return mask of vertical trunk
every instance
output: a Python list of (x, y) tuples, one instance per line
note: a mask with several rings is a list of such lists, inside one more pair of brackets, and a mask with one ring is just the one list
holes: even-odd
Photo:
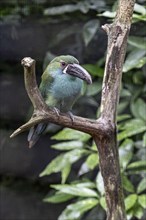
[(126, 220), (126, 217), (123, 192), (121, 180), (119, 160), (117, 138), (116, 123), (117, 107), (119, 100), (119, 94), (122, 75), (122, 69), (126, 52), (127, 40), (131, 24), (132, 17), (134, 5), (135, 0), (119, 0), (119, 3), (116, 16), (114, 22), (109, 25), (104, 25), (103, 28), (107, 33), (108, 37), (108, 44), (106, 62), (103, 83), (102, 95), (101, 104), (101, 116), (99, 120), (105, 124), (105, 134), (101, 138), (95, 135), (94, 138), (98, 149), (100, 161), (100, 165), (101, 173), (103, 178), (105, 190), (105, 195), (107, 207), (107, 220)]
[(100, 168), (104, 183), (105, 189), (105, 195), (107, 207), (107, 220), (126, 220), (124, 201), (123, 193), (121, 180), (120, 171), (119, 159), (117, 142), (116, 137), (116, 130), (113, 130), (113, 133), (111, 130), (111, 134), (110, 137), (105, 137), (100, 140), (99, 139), (95, 137), (94, 139), (98, 148), (100, 163)]

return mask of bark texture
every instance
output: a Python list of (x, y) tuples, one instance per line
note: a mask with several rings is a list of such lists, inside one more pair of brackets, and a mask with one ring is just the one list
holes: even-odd
[(119, 100), (120, 87), (122, 75), (122, 69), (124, 61), (126, 50), (127, 43), (127, 39), (130, 30), (133, 11), (135, 0), (120, 0), (119, 3), (115, 19), (113, 23), (109, 25), (104, 25), (102, 28), (107, 32), (108, 38), (108, 44), (106, 62), (103, 82), (103, 86), (101, 104), (101, 119), (105, 121), (105, 124), (109, 125), (110, 138), (105, 136), (100, 139), (96, 136), (94, 139), (97, 145), (99, 154), (101, 172), (103, 177), (105, 189), (107, 208), (107, 220), (126, 220), (126, 217), (123, 192), (121, 180), (119, 160), (117, 138), (117, 132), (116, 123), (117, 107)]
[(102, 89), (101, 108), (101, 114), (99, 119), (93, 120), (75, 116), (73, 121), (66, 115), (60, 114), (59, 116), (46, 106), (38, 88), (35, 76), (35, 61), (28, 57), (23, 59), (22, 63), (24, 70), (25, 88), (34, 107), (34, 112), (30, 120), (15, 131), (11, 136), (11, 138), (40, 122), (45, 121), (51, 122), (85, 132), (92, 136), (97, 146), (99, 154), (100, 163), (100, 167), (104, 182), (107, 208), (107, 220), (126, 220), (124, 201), (121, 179), (120, 172), (117, 138), (116, 117), (117, 111), (117, 107), (119, 100), (119, 94), (122, 75), (122, 69), (126, 51), (127, 39), (129, 33), (135, 0), (119, 0), (116, 16), (112, 24), (107, 24), (102, 27), (106, 32), (108, 36), (108, 44), (106, 62)]

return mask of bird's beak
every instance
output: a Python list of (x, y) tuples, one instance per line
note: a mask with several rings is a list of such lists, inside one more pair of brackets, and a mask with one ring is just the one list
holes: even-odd
[(63, 71), (63, 73), (67, 73), (68, 74), (79, 78), (85, 81), (89, 84), (92, 84), (92, 79), (89, 73), (82, 67), (78, 64), (68, 64)]

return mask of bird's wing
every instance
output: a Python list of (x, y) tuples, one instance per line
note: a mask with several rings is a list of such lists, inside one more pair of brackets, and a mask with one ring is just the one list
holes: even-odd
[(42, 75), (42, 80), (39, 88), (44, 99), (46, 99), (48, 95), (49, 89), (50, 89), (53, 82), (54, 82), (54, 78), (47, 70), (47, 68)]

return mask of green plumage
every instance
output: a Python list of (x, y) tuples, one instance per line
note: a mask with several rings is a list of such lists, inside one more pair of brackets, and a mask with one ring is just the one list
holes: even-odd
[[(60, 111), (64, 113), (69, 112), (72, 108), (73, 105), (79, 96), (80, 96), (83, 82), (84, 79), (88, 82), (86, 83), (92, 83), (91, 77), (90, 76), (79, 64), (78, 60), (72, 56), (68, 55), (64, 56), (59, 56), (53, 59), (47, 67), (42, 76), (42, 80), (40, 86), (40, 90), (43, 97), (45, 101), (48, 106), (56, 109), (56, 108)], [(39, 138), (42, 133), (45, 129), (47, 125), (46, 125), (42, 123), (40, 124), (35, 126), (31, 128), (28, 136), (29, 146), (32, 147), (36, 142)]]
[(51, 61), (51, 62), (47, 67), (45, 71), (42, 76), (42, 81), (40, 85), (40, 90), (44, 99), (46, 103), (49, 107), (54, 107), (58, 108), (61, 112), (67, 112), (71, 110), (74, 103), (79, 96), (80, 95), (83, 81), (80, 79), (76, 77), (67, 74), (63, 74), (62, 71), (63, 69), (60, 62), (62, 61), (66, 63), (67, 64), (74, 63), (78, 64), (78, 60), (71, 56), (59, 56)]

